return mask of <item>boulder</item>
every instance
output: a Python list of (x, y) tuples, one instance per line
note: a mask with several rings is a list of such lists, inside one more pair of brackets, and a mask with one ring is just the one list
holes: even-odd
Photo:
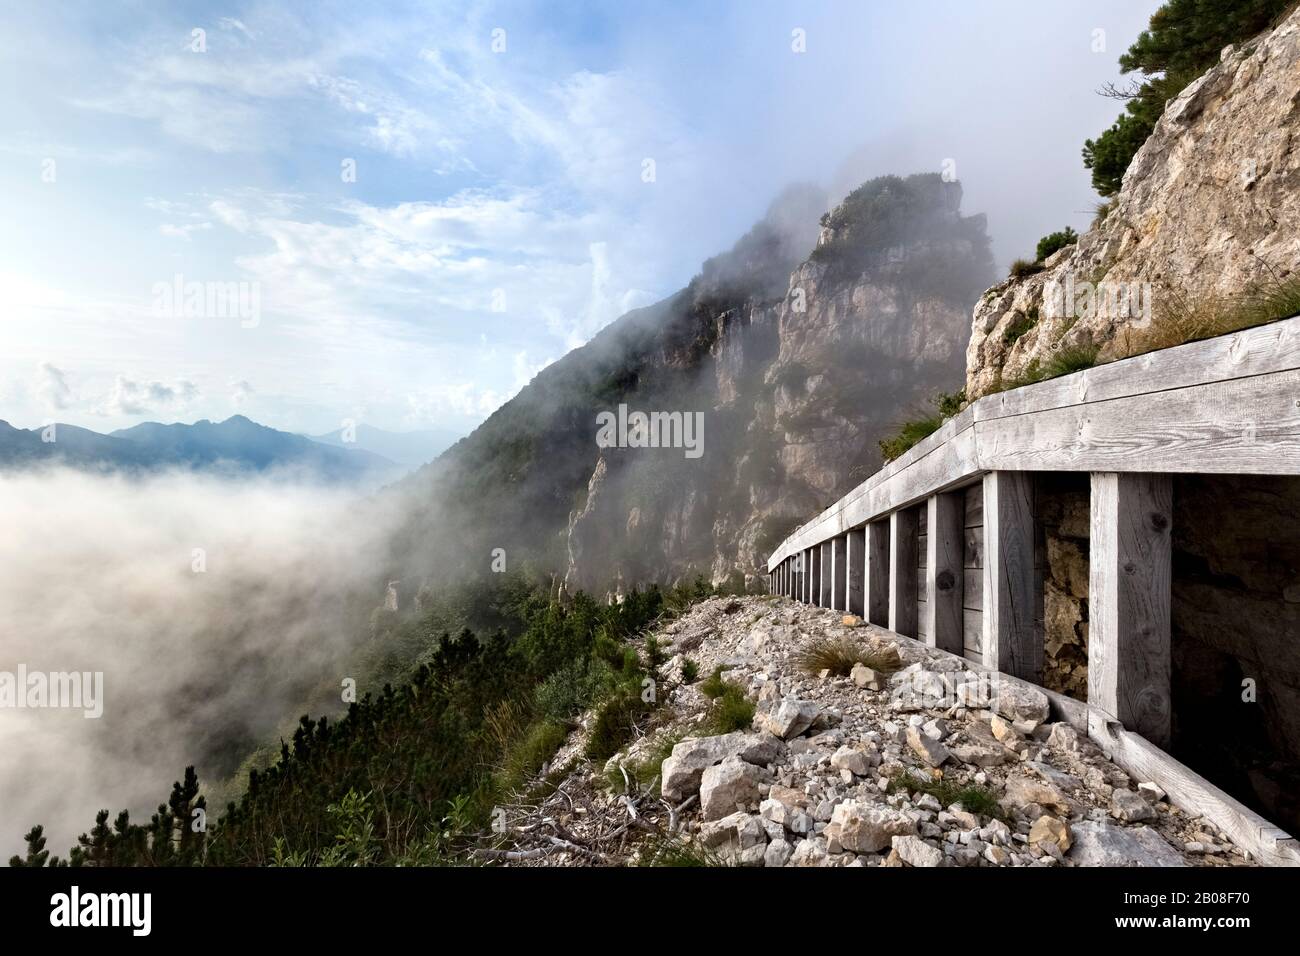
[(894, 836), (916, 835), (916, 821), (901, 812), (889, 807), (848, 800), (835, 807), (825, 832), (828, 840), (834, 838), (842, 848), (858, 853), (874, 853), (889, 847)]
[(701, 826), (698, 836), (699, 843), (706, 848), (715, 849), (732, 843), (738, 851), (766, 843), (766, 836), (758, 817), (744, 812), (736, 812), (715, 821), (707, 821)]
[(1070, 828), (1064, 821), (1049, 815), (1041, 815), (1031, 827), (1028, 837), (1030, 845), (1037, 845), (1048, 842), (1054, 843), (1062, 851), (1068, 851), (1071, 845)]
[(765, 728), (773, 735), (783, 740), (789, 740), (800, 735), (810, 728), (821, 712), (820, 706), (814, 702), (788, 698), (783, 699), (775, 711), (767, 715), (763, 721)]
[(1154, 830), (1145, 826), (1125, 828), (1102, 821), (1086, 821), (1073, 824), (1072, 831), (1074, 845), (1068, 856), (1069, 861), (1081, 866), (1142, 866), (1177, 867), (1186, 865), (1181, 855)]
[(855, 776), (865, 776), (870, 770), (872, 765), (867, 754), (860, 750), (845, 745), (840, 747), (832, 756), (830, 763), (832, 768), (838, 770), (846, 770)]
[(784, 743), (768, 734), (735, 732), (725, 735), (686, 739), (677, 744), (669, 757), (664, 760), (661, 769), (661, 791), (666, 799), (681, 801), (699, 789), (703, 771), (730, 756), (737, 756), (746, 762), (758, 765), (765, 765), (775, 762), (785, 751)]
[(760, 796), (759, 787), (768, 778), (765, 770), (742, 760), (739, 756), (731, 755), (718, 764), (706, 768), (702, 774), (700, 786), (700, 803), (704, 820), (719, 820), (735, 812), (738, 806), (745, 806), (757, 802)]
[(1140, 794), (1129, 790), (1117, 789), (1112, 793), (1111, 808), (1111, 815), (1122, 822), (1137, 822), (1155, 819), (1157, 814), (1152, 805)]
[(850, 677), (858, 687), (875, 691), (883, 690), (886, 685), (886, 678), (879, 672), (861, 663), (856, 663), (850, 673)]
[(1069, 804), (1067, 798), (1056, 787), (1049, 783), (1022, 776), (1008, 778), (1002, 802), (1006, 805), (1019, 809), (1032, 805), (1052, 808), (1063, 814), (1069, 814)]
[(915, 726), (908, 726), (906, 733), (906, 738), (908, 745), (917, 756), (930, 767), (940, 767), (950, 756), (950, 752), (942, 743), (927, 736)]
[(915, 867), (936, 867), (941, 865), (944, 859), (944, 854), (940, 849), (915, 836), (906, 835), (892, 837), (892, 849), (907, 865)]

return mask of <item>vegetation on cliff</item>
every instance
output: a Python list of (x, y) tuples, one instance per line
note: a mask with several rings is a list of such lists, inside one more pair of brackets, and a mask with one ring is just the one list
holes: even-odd
[(1145, 78), (1126, 89), (1111, 87), (1106, 92), (1127, 101), (1125, 112), (1095, 140), (1086, 141), (1083, 152), (1085, 166), (1092, 171), (1092, 184), (1103, 197), (1120, 192), (1123, 176), (1137, 152), (1150, 136), (1167, 103), (1216, 63), (1225, 47), (1245, 40), (1268, 28), (1282, 14), (1295, 6), (1295, 0), (1169, 0), (1152, 15), (1149, 26), (1119, 60), (1123, 73), (1139, 73)]

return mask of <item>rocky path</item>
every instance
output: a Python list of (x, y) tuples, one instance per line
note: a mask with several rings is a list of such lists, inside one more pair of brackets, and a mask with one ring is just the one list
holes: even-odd
[[(573, 764), (539, 807), (506, 807), (496, 844), (498, 859), (554, 865), (623, 864), (665, 859), (752, 866), (1249, 866), (1252, 860), (1212, 825), (1171, 805), (1156, 785), (1131, 779), (1068, 724), (1049, 722), (1047, 697), (1031, 688), (967, 670), (962, 661), (843, 615), (770, 596), (704, 600), (654, 636), (671, 658), (660, 668), (662, 699), (643, 735), (600, 768), (582, 760), (582, 733), (575, 733), (552, 765)], [(708, 729), (716, 704), (702, 691), (716, 669), (757, 705), (751, 726), (720, 735)], [(838, 676), (827, 668), (810, 674), (807, 653), (831, 645), (859, 650), (864, 661)], [(513, 827), (536, 827), (548, 820), (550, 850), (509, 857)], [(681, 681), (687, 660), (695, 663), (699, 675), (691, 684)]]

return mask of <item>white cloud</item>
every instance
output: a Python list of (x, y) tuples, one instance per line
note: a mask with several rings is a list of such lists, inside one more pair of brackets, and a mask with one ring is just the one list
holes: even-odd
[(115, 379), (113, 387), (103, 406), (102, 413), (114, 415), (140, 415), (162, 410), (171, 410), (183, 408), (198, 397), (199, 391), (195, 384), (187, 380), (180, 380), (170, 385), (159, 381), (139, 382), (118, 374)]
[(66, 380), (66, 373), (48, 362), (42, 362), (40, 366), (37, 387), (37, 393), (49, 409), (60, 410), (68, 408), (74, 402), (71, 389)]

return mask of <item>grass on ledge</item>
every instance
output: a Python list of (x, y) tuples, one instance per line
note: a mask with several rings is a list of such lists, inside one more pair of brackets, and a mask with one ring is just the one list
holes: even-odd
[(827, 669), (833, 676), (844, 676), (849, 674), (855, 665), (859, 663), (884, 674), (892, 673), (902, 666), (897, 653), (873, 651), (858, 641), (848, 637), (822, 637), (813, 640), (793, 655), (796, 665), (807, 674), (816, 675)]

